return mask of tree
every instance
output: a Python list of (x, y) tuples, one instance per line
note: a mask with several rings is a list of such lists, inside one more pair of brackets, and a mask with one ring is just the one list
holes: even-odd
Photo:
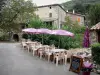
[(44, 28), (45, 27), (43, 22), (38, 18), (33, 18), (29, 21), (28, 26), (30, 28), (42, 28), (43, 27)]
[(88, 18), (90, 23), (90, 26), (92, 26), (98, 23), (99, 21), (100, 23), (100, 4), (94, 4), (96, 5), (92, 5), (89, 10), (88, 14)]
[(7, 0), (0, 0), (0, 12), (2, 8), (5, 4), (5, 1)]
[(20, 23), (27, 23), (29, 19), (33, 18), (35, 16), (34, 11), (36, 10), (35, 6), (31, 1), (17, 0), (8, 0), (8, 2), (6, 2), (6, 4), (3, 8), (1, 12), (1, 15), (2, 17), (0, 21), (0, 28), (5, 31), (7, 32), (10, 31), (15, 31), (16, 29), (16, 31), (20, 30)]
[(45, 24), (38, 16), (33, 18), (28, 22), (28, 27), (33, 28), (46, 28), (51, 29), (55, 27), (48, 25), (46, 25), (46, 22)]
[(94, 5), (95, 4), (100, 3), (100, 0), (73, 0), (63, 3), (64, 8), (67, 10), (71, 10), (72, 12), (73, 9), (77, 12), (75, 13), (79, 13), (83, 14), (87, 13), (88, 8), (89, 10), (90, 5)]

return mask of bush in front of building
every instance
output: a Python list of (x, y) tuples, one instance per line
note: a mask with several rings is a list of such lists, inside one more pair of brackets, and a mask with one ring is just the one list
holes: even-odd
[(93, 59), (94, 62), (95, 60), (96, 64), (100, 64), (100, 43), (95, 43), (97, 44), (93, 44), (91, 47)]
[(28, 39), (29, 34), (28, 36), (28, 34), (24, 34), (23, 33), (22, 38), (27, 39)]

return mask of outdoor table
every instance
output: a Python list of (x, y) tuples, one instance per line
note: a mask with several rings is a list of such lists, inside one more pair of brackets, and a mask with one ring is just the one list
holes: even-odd
[(28, 44), (29, 45), (30, 44), (34, 44), (38, 42), (26, 42), (26, 44)]
[(59, 52), (63, 52), (67, 50), (64, 49), (52, 49), (51, 52), (54, 53)]
[(39, 45), (35, 45), (37, 46), (32, 45), (31, 47), (33, 50), (33, 55), (35, 51), (35, 55), (38, 55), (38, 52), (41, 47), (42, 49), (42, 45), (41, 44)]
[(29, 53), (30, 48), (30, 44), (36, 44), (38, 42), (33, 42), (29, 41), (31, 42), (25, 42), (27, 45), (28, 51)]
[(50, 60), (53, 61), (54, 61), (54, 54), (57, 53), (67, 51), (64, 49), (52, 49), (52, 51), (51, 49), (49, 53), (48, 53), (50, 57)]

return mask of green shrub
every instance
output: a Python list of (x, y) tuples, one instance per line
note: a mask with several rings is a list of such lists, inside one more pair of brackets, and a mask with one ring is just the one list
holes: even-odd
[(4, 34), (0, 36), (0, 41), (9, 41), (9, 35), (8, 34)]
[(94, 44), (92, 46), (92, 52), (93, 60), (98, 64), (100, 64), (100, 44), (98, 43)]
[(28, 34), (24, 34), (23, 33), (22, 38), (27, 39), (28, 39)]

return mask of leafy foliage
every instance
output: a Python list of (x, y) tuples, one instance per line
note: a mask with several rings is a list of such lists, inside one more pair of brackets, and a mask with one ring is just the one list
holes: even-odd
[(85, 27), (84, 26), (80, 26), (77, 21), (75, 22), (71, 21), (70, 17), (66, 17), (66, 22), (63, 26), (63, 30), (64, 29), (71, 32), (75, 34), (75, 36), (71, 38), (72, 37), (65, 37), (61, 39), (63, 39), (62, 44), (64, 43), (65, 45), (66, 43), (65, 47), (68, 48), (73, 48), (82, 47), (83, 39), (84, 34), (83, 36), (85, 29)]
[(5, 4), (5, 1), (7, 0), (0, 0), (0, 12), (2, 8)]
[(41, 28), (45, 25), (44, 24), (39, 18), (33, 18), (29, 21), (28, 26), (30, 28)]
[(97, 64), (100, 64), (100, 56), (99, 58), (100, 54), (100, 44), (99, 43), (95, 43), (97, 44), (92, 45), (92, 50), (93, 60), (96, 61)]
[(10, 31), (20, 30), (20, 24), (18, 23), (25, 23), (31, 18), (35, 16), (34, 12), (35, 10), (34, 6), (35, 6), (31, 1), (17, 0), (7, 0), (6, 4), (3, 8), (1, 12), (1, 17), (2, 17), (0, 21), (0, 28), (5, 31), (7, 32)]
[(85, 14), (89, 8), (90, 6), (95, 4), (100, 3), (100, 0), (72, 0), (68, 2), (66, 2), (62, 4), (65, 8), (67, 11), (67, 9), (71, 11), (74, 9), (76, 13), (78, 13)]
[(37, 17), (33, 18), (29, 21), (28, 26), (30, 28), (45, 28), (52, 29), (53, 27), (45, 24), (41, 19), (38, 18), (40, 17)]
[(98, 23), (99, 21), (100, 23), (100, 4), (94, 4), (96, 5), (92, 5), (89, 10), (88, 14), (88, 18), (90, 22), (90, 26), (92, 26)]

